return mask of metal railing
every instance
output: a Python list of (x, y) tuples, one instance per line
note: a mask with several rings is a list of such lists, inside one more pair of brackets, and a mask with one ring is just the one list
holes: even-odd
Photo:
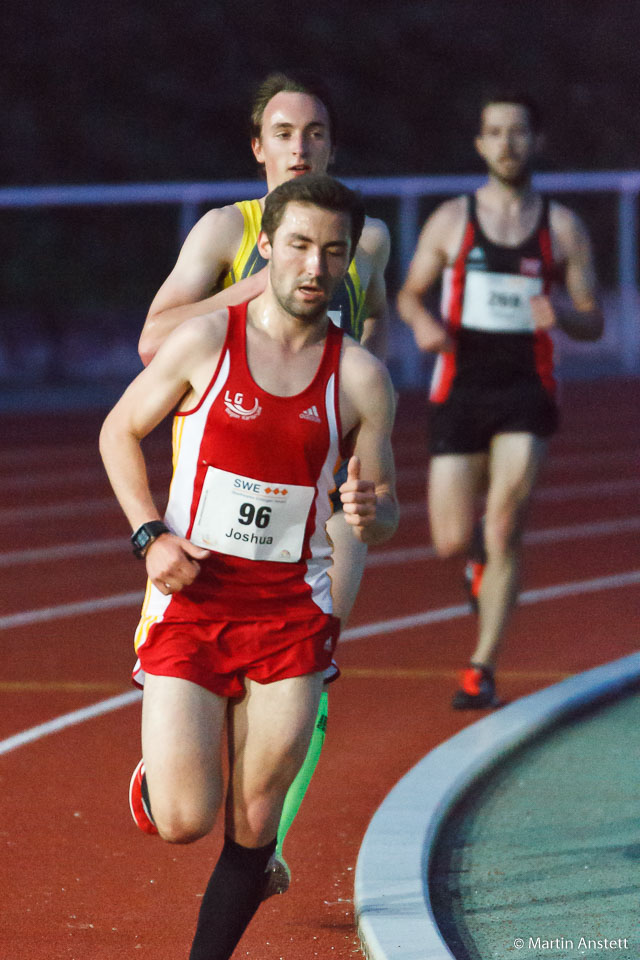
[[(177, 245), (181, 242), (198, 218), (203, 204), (219, 204), (261, 196), (266, 188), (262, 181), (218, 181), (182, 183), (110, 184), (0, 188), (0, 208), (35, 208), (146, 205), (175, 205), (178, 209)], [(620, 333), (623, 343), (621, 359), (623, 369), (634, 372), (640, 365), (640, 325), (638, 321), (638, 196), (640, 192), (640, 171), (547, 172), (534, 175), (534, 187), (546, 193), (614, 193), (617, 198), (617, 283), (620, 306)], [(420, 201), (427, 196), (443, 197), (472, 191), (482, 184), (484, 177), (477, 175), (439, 175), (433, 176), (379, 177), (345, 177), (343, 182), (361, 191), (365, 197), (388, 198), (396, 201), (397, 209), (394, 223), (389, 224), (393, 239), (394, 256), (399, 276), (403, 276), (413, 254), (420, 227)]]

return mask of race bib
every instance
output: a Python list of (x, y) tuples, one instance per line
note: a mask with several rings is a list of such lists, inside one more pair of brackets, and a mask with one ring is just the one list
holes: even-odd
[(191, 536), (192, 542), (207, 549), (247, 559), (294, 563), (300, 559), (307, 520), (315, 492), (315, 487), (261, 481), (212, 467), (208, 467)]
[(533, 332), (535, 328), (531, 310), (530, 297), (543, 293), (542, 279), (514, 274), (500, 274), (478, 271), (470, 271), (466, 279), (462, 321), (462, 327), (491, 332)]

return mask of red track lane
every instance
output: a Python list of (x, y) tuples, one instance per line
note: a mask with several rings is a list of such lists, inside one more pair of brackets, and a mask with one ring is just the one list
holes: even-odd
[[(186, 959), (201, 895), (219, 851), (221, 831), (189, 848), (173, 848), (139, 834), (130, 821), (126, 799), (129, 775), (139, 756), (139, 707), (138, 703), (0, 755), (2, 795), (0, 886), (5, 893), (0, 936), (1, 960), (99, 960), (144, 957), (154, 960)], [(352, 909), (354, 862), (369, 819), (392, 785), (429, 750), (477, 717), (451, 712), (447, 702), (473, 642), (474, 620), (466, 617), (343, 643), (338, 653), (344, 675), (331, 689), (329, 733), (318, 771), (284, 848), (295, 877), (289, 893), (262, 906), (234, 956), (263, 960), (358, 957)], [(130, 607), (2, 629), (0, 740), (42, 722), (126, 690), (132, 659), (131, 639), (138, 611)], [(0, 465), (0, 488), (22, 473), (28, 482), (23, 493), (4, 494), (0, 511), (0, 552), (127, 535), (127, 527), (116, 509), (43, 518), (37, 507), (108, 498), (106, 483), (66, 475), (60, 486), (39, 491), (38, 477), (56, 483), (55, 471), (96, 467), (96, 416), (0, 417), (8, 463)], [(508, 700), (538, 689), (566, 675), (632, 652), (636, 647), (640, 584), (521, 606), (515, 613), (501, 665), (499, 690)], [(565, 428), (553, 443), (551, 461), (540, 484), (548, 486), (637, 479), (639, 382), (611, 381), (571, 386), (565, 392)], [(3, 615), (143, 589), (142, 570), (125, 551), (45, 563), (14, 563), (0, 571)], [(351, 627), (460, 604), (460, 563), (427, 559), (369, 569)], [(526, 546), (523, 585), (527, 590), (639, 569), (636, 529), (625, 532)], [(633, 490), (609, 496), (595, 493), (560, 500), (536, 499), (527, 526), (533, 530), (638, 516), (638, 496)], [(396, 435), (400, 468), (424, 465), (422, 400), (413, 394), (402, 398)], [(413, 510), (387, 550), (427, 544), (426, 523)], [(403, 503), (421, 499), (424, 486), (419, 469), (399, 485)], [(1, 513), (9, 508), (24, 508), (21, 520)], [(163, 447), (153, 446), (154, 460)]]

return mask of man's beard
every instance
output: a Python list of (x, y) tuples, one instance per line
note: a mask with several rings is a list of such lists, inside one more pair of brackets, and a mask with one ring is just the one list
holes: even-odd
[(525, 186), (530, 182), (532, 172), (530, 162), (526, 161), (511, 174), (502, 172), (497, 165), (492, 164), (488, 164), (489, 173), (504, 186), (516, 188), (520, 188)]
[(278, 303), (282, 308), (286, 312), (297, 319), (312, 323), (324, 315), (329, 304), (329, 296), (324, 288), (318, 288), (322, 295), (322, 298), (310, 304), (295, 298), (297, 286), (293, 290), (286, 293), (282, 293), (278, 290), (277, 286), (272, 283), (272, 287), (274, 295)]

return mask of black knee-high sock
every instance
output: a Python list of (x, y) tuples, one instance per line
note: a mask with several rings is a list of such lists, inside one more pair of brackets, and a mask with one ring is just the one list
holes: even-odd
[(189, 960), (228, 960), (247, 926), (260, 905), (267, 878), (265, 872), (268, 861), (275, 849), (276, 840), (261, 848), (246, 848), (225, 837), (224, 846), (203, 898)]

